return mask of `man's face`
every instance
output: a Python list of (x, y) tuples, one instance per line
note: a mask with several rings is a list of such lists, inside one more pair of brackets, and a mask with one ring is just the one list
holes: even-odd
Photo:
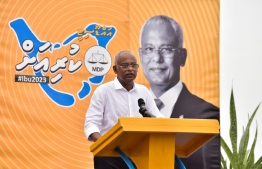
[(173, 86), (177, 83), (180, 78), (180, 67), (181, 61), (180, 57), (174, 55), (174, 50), (172, 54), (167, 55), (163, 54), (159, 51), (152, 52), (151, 54), (148, 54), (144, 51), (148, 51), (154, 49), (161, 49), (165, 48), (169, 49), (172, 48), (176, 49), (177, 48), (174, 35), (175, 33), (171, 26), (166, 24), (161, 24), (155, 25), (147, 25), (144, 29), (141, 39), (141, 48), (143, 48), (143, 51), (140, 51), (140, 57), (143, 69), (144, 74), (150, 83), (150, 86), (157, 85), (165, 86), (169, 88)]
[(118, 78), (121, 83), (126, 83), (133, 82), (137, 75), (137, 69), (139, 69), (134, 67), (138, 64), (137, 63), (136, 58), (131, 54), (128, 52), (125, 52), (121, 53), (116, 64), (116, 66), (114, 66), (114, 71), (117, 75)]

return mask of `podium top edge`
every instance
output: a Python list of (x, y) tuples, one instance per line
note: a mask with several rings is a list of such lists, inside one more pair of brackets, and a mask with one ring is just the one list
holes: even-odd
[(210, 126), (219, 127), (219, 123), (218, 120), (214, 119), (201, 119), (179, 118), (148, 118), (130, 117), (121, 117), (118, 119), (118, 123), (120, 126), (134, 124), (143, 126), (152, 124), (152, 125), (171, 126), (175, 126), (179, 125), (179, 126), (183, 125), (188, 126), (188, 125), (197, 127)]

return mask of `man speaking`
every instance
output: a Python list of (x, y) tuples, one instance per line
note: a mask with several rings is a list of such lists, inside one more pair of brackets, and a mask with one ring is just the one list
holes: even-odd
[[(137, 63), (136, 57), (132, 53), (128, 51), (122, 51), (117, 53), (115, 57), (115, 62), (113, 68), (114, 71), (117, 76), (114, 80), (101, 85), (97, 87), (91, 99), (89, 107), (86, 114), (84, 129), (86, 137), (91, 141), (96, 141), (112, 127), (117, 123), (119, 117), (142, 117), (139, 111), (140, 109), (138, 102), (139, 99), (143, 99), (145, 106), (143, 109), (146, 113), (156, 117), (164, 117), (159, 111), (154, 101), (152, 96), (149, 91), (145, 86), (133, 82), (136, 78), (139, 65)], [(94, 169), (128, 169), (128, 167), (122, 159), (121, 157), (94, 157)]]

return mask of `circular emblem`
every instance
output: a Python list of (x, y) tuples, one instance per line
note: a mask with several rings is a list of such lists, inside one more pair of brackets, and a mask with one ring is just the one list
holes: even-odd
[(108, 51), (104, 48), (100, 46), (94, 46), (90, 48), (89, 48), (86, 53), (85, 56), (85, 65), (88, 71), (92, 74), (97, 76), (101, 76), (106, 74), (110, 69), (111, 65), (111, 57)]

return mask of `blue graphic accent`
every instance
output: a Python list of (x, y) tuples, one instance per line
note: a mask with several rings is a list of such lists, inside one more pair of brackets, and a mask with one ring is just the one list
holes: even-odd
[(60, 48), (62, 46), (58, 43), (54, 44), (54, 49)]
[(90, 34), (94, 37), (96, 37), (97, 41), (98, 41), (98, 45), (103, 47), (106, 48), (107, 46), (107, 45), (112, 38), (115, 34), (116, 33), (116, 29), (114, 28), (113, 27), (110, 31), (112, 34), (112, 36), (98, 36), (96, 35), (96, 31), (98, 32), (98, 34), (100, 34), (104, 32), (105, 31), (101, 29), (97, 30), (94, 29), (96, 28), (97, 24), (92, 24), (88, 26), (84, 29), (87, 31), (91, 31), (95, 30), (94, 32)]
[[(20, 18), (10, 22), (11, 29), (12, 28), (16, 34), (19, 44), (23, 52), (22, 45), (25, 40), (30, 40), (33, 42), (34, 46), (34, 47), (33, 51), (29, 53), (24, 53), (29, 57), (31, 58), (35, 56), (38, 64), (38, 55), (39, 53), (38, 48), (44, 44), (45, 44), (45, 41), (40, 41), (31, 30), (28, 26), (24, 19)], [(59, 105), (67, 107), (67, 106), (71, 106), (74, 104), (75, 100), (74, 96), (70, 94), (53, 89), (49, 84), (45, 84), (39, 83), (40, 86), (48, 96), (50, 98), (56, 103)], [(39, 72), (35, 72), (35, 75), (38, 76), (43, 76), (42, 72), (40, 70)]]
[(65, 46), (69, 44), (71, 42), (78, 37), (78, 34), (76, 33), (70, 36), (65, 40), (64, 41), (62, 44), (64, 45), (62, 46)]
[[(89, 32), (94, 32), (89, 34), (96, 39), (99, 46), (101, 46), (105, 48), (107, 47), (107, 45), (112, 38), (115, 34), (116, 33), (116, 29), (112, 27), (113, 28), (109, 31), (112, 33), (112, 36), (98, 36), (97, 37), (96, 32), (97, 31), (98, 34), (102, 34), (105, 30), (99, 29), (99, 30), (95, 30), (95, 29), (97, 25), (100, 26), (99, 24), (90, 24), (92, 25), (88, 25), (84, 30), (85, 30)], [(63, 45), (65, 46), (67, 45), (75, 39), (79, 37), (77, 32), (75, 33), (70, 36), (65, 40), (63, 41)], [(84, 33), (83, 36), (85, 35)]]
[(135, 169), (135, 168), (132, 162), (121, 149), (117, 147), (116, 149), (115, 147), (115, 150), (120, 156), (122, 158), (129, 168), (130, 169)]
[(95, 84), (99, 84), (104, 80), (104, 76), (95, 76), (91, 77), (88, 79), (91, 83)]
[(175, 160), (178, 165), (180, 168), (181, 169), (186, 169), (186, 168), (180, 159), (176, 154), (175, 156)]
[(78, 91), (78, 96), (81, 100), (89, 95), (91, 91), (91, 87), (89, 83), (85, 81), (84, 80), (83, 85), (79, 92)]
[[(33, 31), (31, 29), (23, 18), (18, 18), (10, 22), (10, 26), (14, 31), (16, 35), (20, 47), (25, 55), (27, 55), (29, 58), (36, 57), (36, 63), (38, 63), (39, 47), (46, 43), (48, 41), (40, 41)], [(65, 92), (59, 91), (53, 88), (48, 84), (39, 83), (40, 86), (49, 98), (57, 104), (61, 106), (68, 107), (74, 105), (75, 99), (73, 95)], [(94, 32), (89, 34), (96, 39), (99, 46), (106, 48), (111, 39), (115, 36), (116, 30), (114, 27), (107, 27), (105, 29), (110, 28), (111, 36), (100, 36), (99, 34), (106, 31), (101, 29), (95, 30), (97, 24), (91, 24), (84, 29), (90, 32)], [(91, 85), (87, 82), (83, 82), (83, 86), (78, 93), (78, 98), (82, 99), (86, 97), (90, 94), (91, 90)], [(31, 40), (34, 46), (33, 50), (29, 53), (25, 52), (22, 47), (24, 40)], [(104, 80), (104, 76), (93, 76), (88, 78), (91, 83), (98, 85)], [(62, 42), (63, 46), (67, 45), (71, 42), (79, 37), (78, 33), (74, 33), (67, 38)], [(48, 50), (50, 51), (61, 48), (61, 44), (57, 43), (53, 44), (51, 42), (52, 47)], [(37, 76), (43, 76), (42, 72), (40, 71), (33, 73)], [(98, 35), (95, 34), (97, 30)]]

